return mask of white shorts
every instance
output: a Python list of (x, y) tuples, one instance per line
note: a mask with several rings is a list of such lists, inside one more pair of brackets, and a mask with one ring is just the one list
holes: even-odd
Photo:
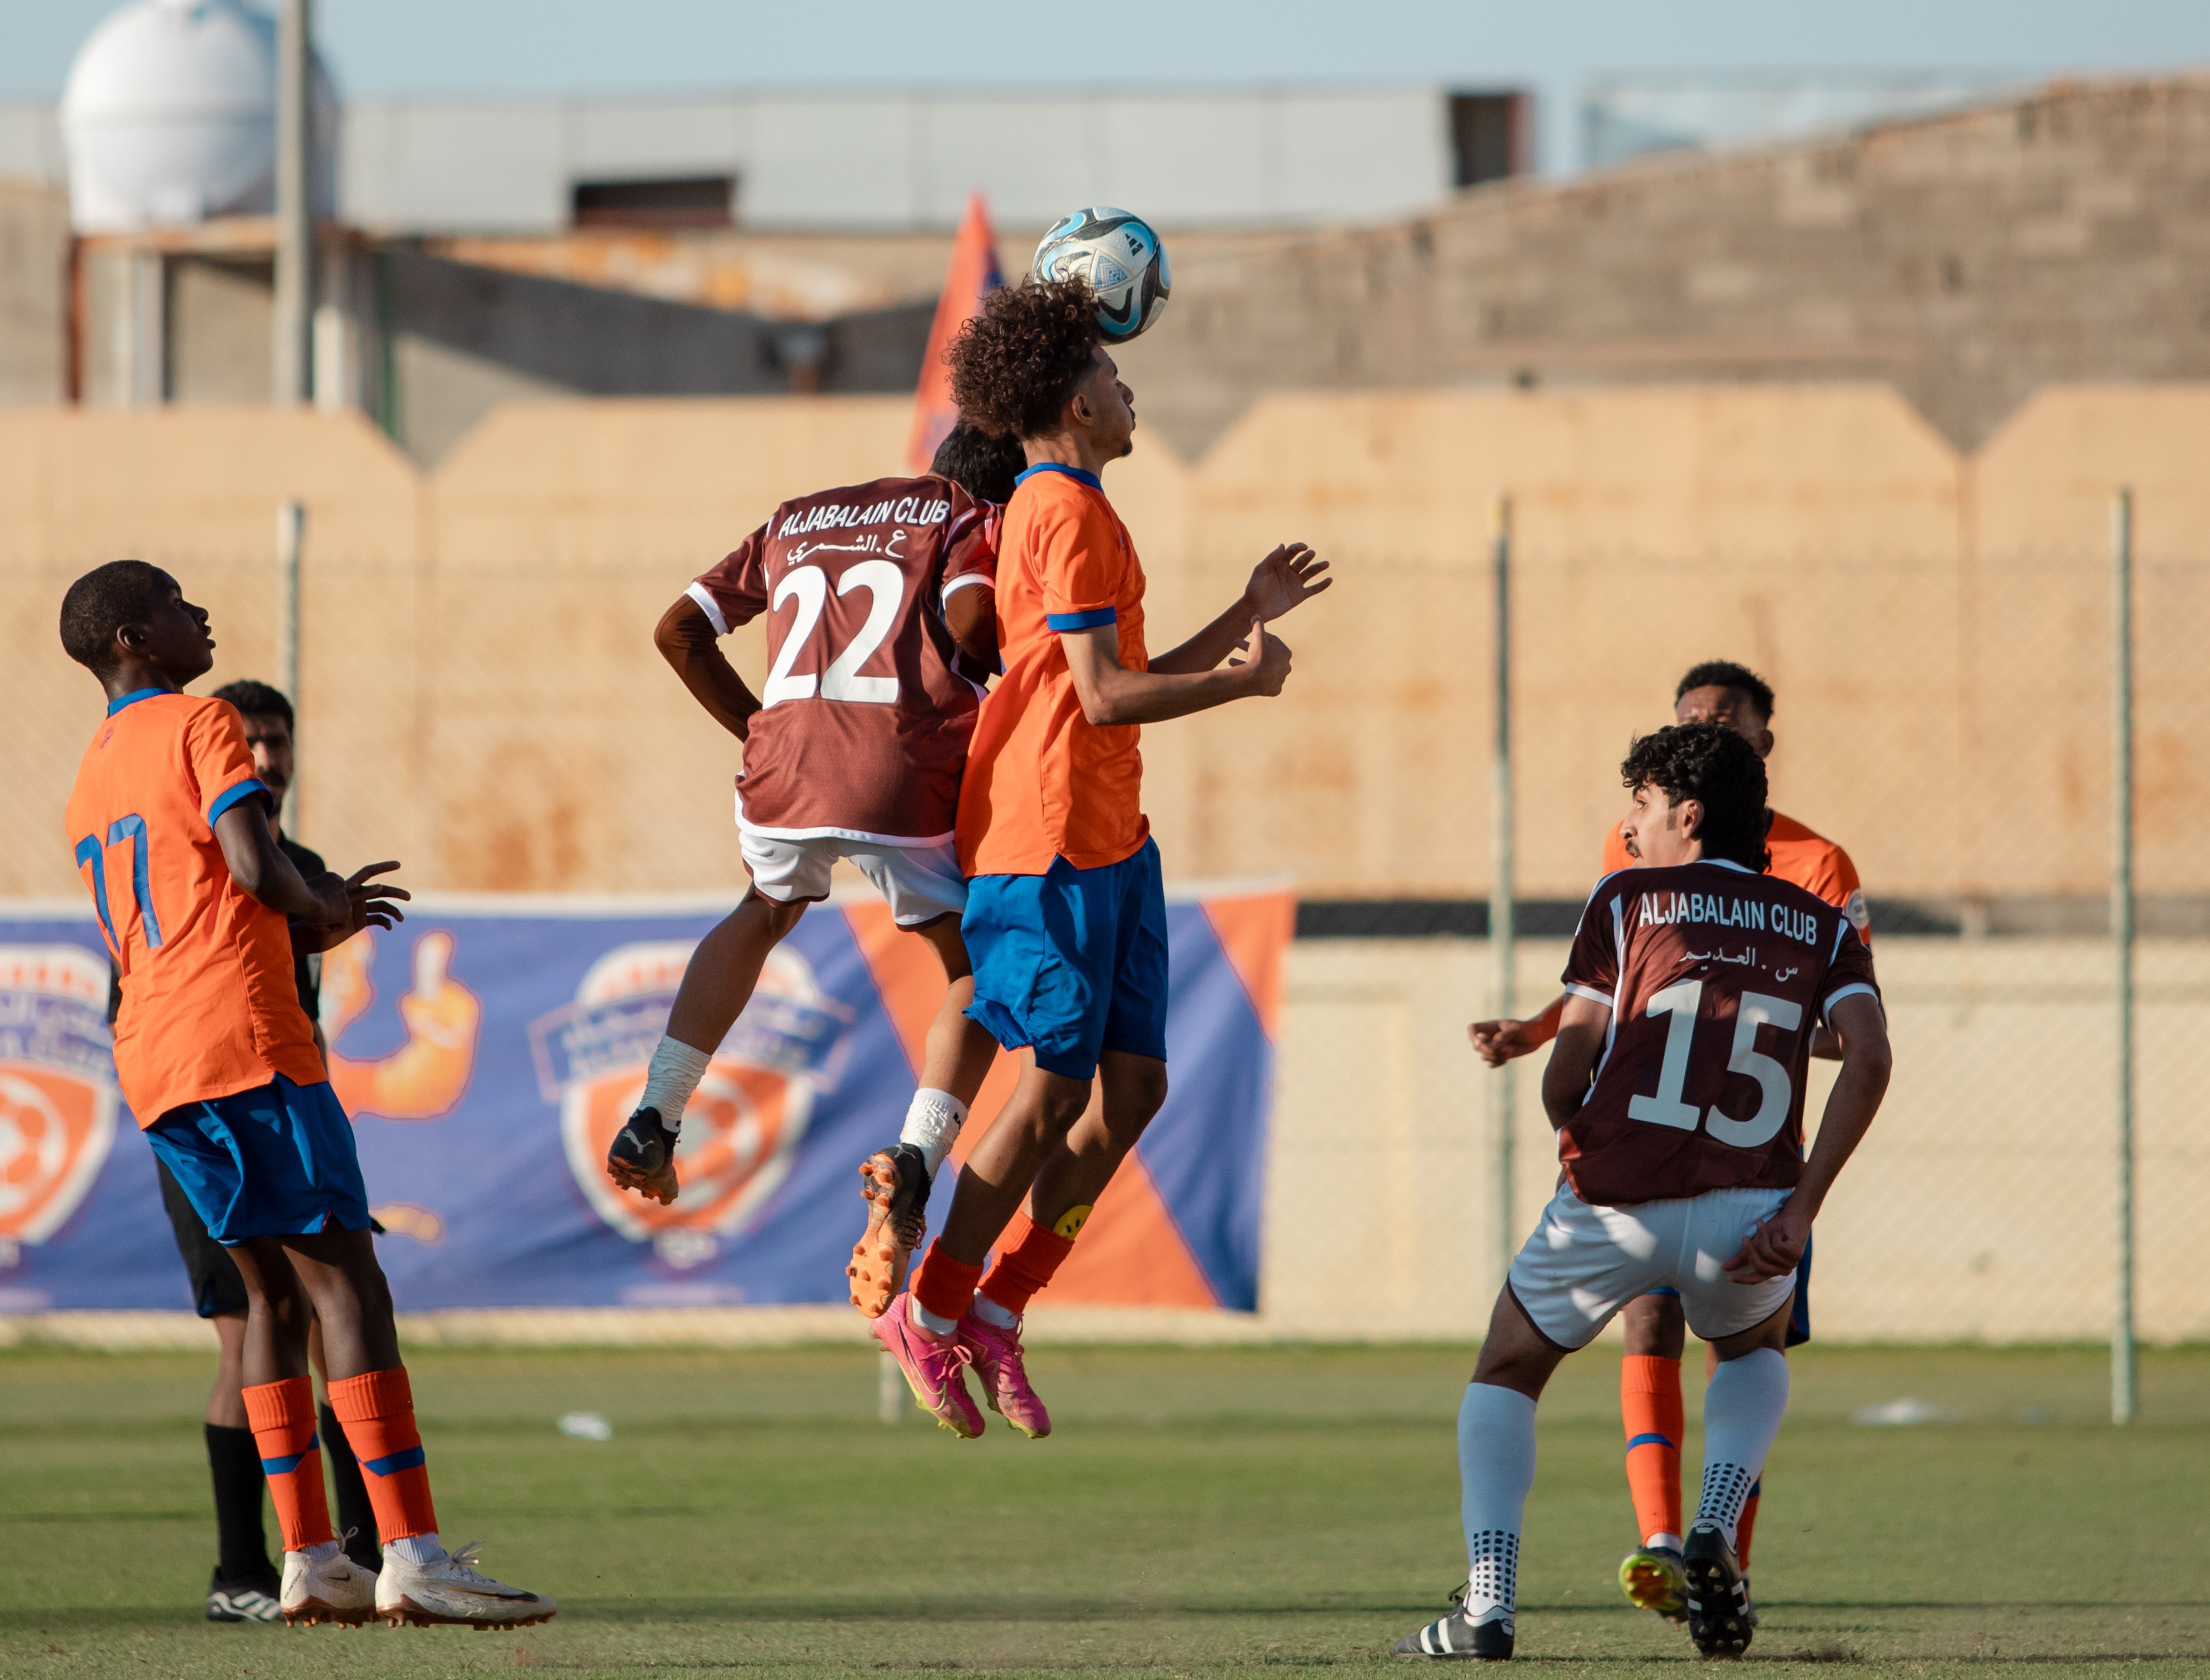
[(835, 836), (790, 839), (770, 837), (740, 825), (741, 855), (761, 896), (782, 903), (824, 898), (830, 891), (832, 864), (839, 858), (848, 859), (888, 900), (898, 926), (911, 928), (964, 909), (967, 891), (953, 843), (902, 846)]
[(1757, 1285), (1739, 1284), (1721, 1269), (1760, 1223), (1771, 1218), (1789, 1197), (1785, 1190), (1747, 1188), (1712, 1191), (1697, 1196), (1620, 1206), (1591, 1206), (1562, 1184), (1509, 1270), (1508, 1287), (1537, 1330), (1551, 1342), (1570, 1350), (1586, 1346), (1629, 1301), (1661, 1287), (1677, 1290), (1689, 1328), (1707, 1342), (1753, 1328), (1788, 1303), (1797, 1284), (1795, 1271)]

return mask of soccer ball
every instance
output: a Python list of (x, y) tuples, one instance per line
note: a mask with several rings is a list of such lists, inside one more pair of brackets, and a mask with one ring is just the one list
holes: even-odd
[(1047, 282), (1078, 278), (1087, 281), (1098, 297), (1098, 321), (1105, 339), (1115, 344), (1131, 340), (1155, 324), (1164, 309), (1170, 287), (1168, 260), (1162, 240), (1145, 221), (1126, 211), (1107, 207), (1092, 207), (1072, 212), (1055, 223), (1042, 239), (1031, 265), (1032, 278)]

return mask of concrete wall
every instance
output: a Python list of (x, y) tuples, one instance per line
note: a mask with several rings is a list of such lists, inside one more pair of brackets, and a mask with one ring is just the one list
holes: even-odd
[[(1281, 627), (1298, 660), (1286, 695), (1146, 732), (1147, 804), (1174, 871), (1183, 878), (1285, 873), (1309, 896), (1464, 897), (1487, 890), (1490, 504), (1508, 491), (1516, 508), (1520, 891), (1537, 898), (1578, 898), (1622, 802), (1613, 768), (1633, 734), (1665, 720), (1678, 672), (1706, 656), (1746, 658), (1778, 686), (1775, 803), (1849, 845), (1874, 895), (2052, 931), (2097, 925), (2108, 858), (2107, 511), (2116, 485), (2132, 482), (2141, 507), (2141, 878), (2157, 928), (2210, 900), (2210, 731), (2199, 650), (2210, 637), (2210, 494), (2195, 444), (2210, 426), (2210, 385), (2047, 391), (1976, 456), (1962, 459), (1891, 391), (1877, 387), (1732, 387), (1558, 393), (1318, 395), (1267, 399), (1196, 465), (1145, 446), (1108, 480), (1146, 559), (1160, 646), (1219, 611), (1272, 542), (1309, 540), (1334, 560), (1338, 587)], [(728, 808), (739, 752), (693, 707), (649, 644), (658, 611), (788, 493), (892, 469), (910, 414), (899, 399), (585, 401), (501, 408), (425, 478), (360, 418), (221, 409), (0, 415), (0, 704), (33, 724), (0, 740), (0, 894), (73, 892), (67, 852), (51, 840), (94, 696), (52, 642), (52, 610), (70, 577), (120, 553), (168, 564), (216, 611), (221, 679), (269, 674), (274, 508), (292, 495), (308, 504), (301, 832), (331, 855), (402, 855), (421, 885), (492, 890), (690, 890), (739, 880)], [(757, 626), (732, 638), (734, 657), (758, 677), (764, 644)]]
[(1658, 156), (1561, 184), (1519, 181), (1473, 190), (1431, 215), (1372, 231), (1253, 235), (1187, 262), (1177, 251), (1174, 306), (1126, 359), (1158, 421), (1186, 451), (1204, 447), (1261, 390), (1535, 381), (1549, 385), (1645, 380), (1869, 378), (1893, 381), (1953, 443), (1973, 448), (2044, 384), (2087, 379), (2199, 378), (2210, 372), (2210, 325), (2198, 283), (2210, 254), (2210, 78), (2059, 85), (2023, 99), (1833, 138), (1736, 154)]
[(68, 231), (66, 201), (61, 193), (32, 182), (0, 178), (0, 408), (59, 403), (65, 395), (64, 346)]

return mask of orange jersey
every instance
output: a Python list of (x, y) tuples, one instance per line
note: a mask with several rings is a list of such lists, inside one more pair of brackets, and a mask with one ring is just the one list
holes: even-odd
[(1150, 833), (1140, 805), (1139, 727), (1092, 725), (1084, 715), (1060, 636), (1066, 632), (1114, 625), (1122, 667), (1140, 670), (1149, 667), (1144, 637), (1144, 575), (1131, 540), (1093, 474), (1048, 464), (1024, 471), (1004, 517), (998, 561), (996, 607), (1005, 674), (981, 706), (969, 752), (956, 825), (960, 865), (966, 874), (1044, 874), (1060, 856), (1078, 870), (1110, 866), (1134, 855)]
[(278, 1073), (303, 1085), (328, 1079), (298, 997), (287, 918), (249, 897), (232, 879), (212, 824), (241, 799), (268, 796), (255, 772), (239, 712), (227, 702), (144, 689), (112, 702), (84, 758), (67, 806), (68, 834), (120, 974), (122, 997), (113, 1052), (122, 1091), (142, 1129), (178, 1106), (266, 1085)]
[[(1772, 876), (1804, 889), (1845, 914), (1864, 944), (1869, 945), (1869, 915), (1857, 870), (1845, 849), (1786, 815), (1773, 812), (1766, 837)], [(1606, 836), (1602, 873), (1606, 875), (1636, 866), (1616, 824)]]

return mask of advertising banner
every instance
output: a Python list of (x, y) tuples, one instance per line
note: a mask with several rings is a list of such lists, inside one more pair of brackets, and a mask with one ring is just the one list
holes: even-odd
[[(857, 897), (814, 907), (770, 960), (755, 997), (720, 1049), (687, 1114), (679, 1160), (683, 1194), (667, 1208), (613, 1190), (600, 1163), (636, 1101), (686, 960), (720, 910), (647, 902), (428, 900), (398, 929), (365, 934), (323, 957), (322, 1015), (334, 1087), (354, 1123), (371, 1206), (387, 1231), (377, 1245), (401, 1310), (842, 1302), (849, 1251), (864, 1223), (858, 1163), (898, 1134), (945, 979), (926, 942), (896, 929), (880, 901)], [(1169, 1096), (1044, 1301), (1255, 1310), (1272, 1042), (1294, 904), (1286, 891), (1189, 897), (1170, 903)], [(190, 1307), (190, 1295), (163, 1212), (151, 1153), (116, 1090), (105, 1013), (110, 968), (90, 907), (0, 909), (0, 1312)], [(1015, 1063), (1000, 1055), (960, 1142), (963, 1157), (1011, 1092)], [(932, 1230), (948, 1208), (953, 1173), (946, 1168), (932, 1198)]]

